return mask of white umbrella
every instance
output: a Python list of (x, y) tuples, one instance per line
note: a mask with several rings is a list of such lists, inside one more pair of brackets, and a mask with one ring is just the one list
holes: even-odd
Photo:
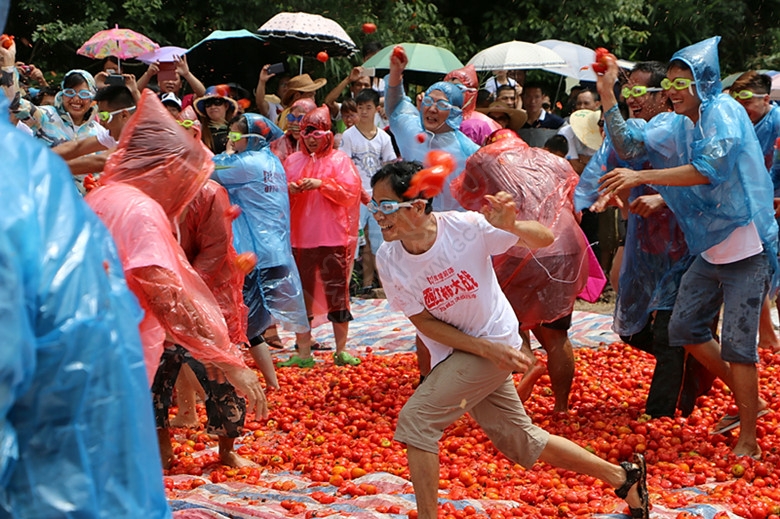
[[(595, 50), (591, 49), (587, 47), (569, 42), (551, 39), (538, 42), (536, 43), (555, 52), (565, 60), (566, 65), (562, 67), (542, 67), (543, 70), (575, 79), (579, 81), (589, 81), (594, 82), (597, 80), (595, 72), (592, 70), (591, 65), (595, 60)], [(633, 63), (625, 60), (618, 60), (618, 65), (622, 68), (632, 69), (634, 65)]]
[(349, 36), (337, 22), (319, 15), (301, 12), (292, 13), (288, 12), (282, 12), (272, 17), (257, 30), (257, 34), (273, 44), (277, 45), (290, 54), (314, 57), (321, 51), (326, 51), (331, 57), (338, 56), (350, 56), (358, 49)]
[(560, 55), (545, 47), (533, 43), (518, 41), (510, 41), (490, 47), (479, 52), (470, 59), (468, 65), (474, 65), (476, 71), (510, 70), (566, 67), (566, 62)]

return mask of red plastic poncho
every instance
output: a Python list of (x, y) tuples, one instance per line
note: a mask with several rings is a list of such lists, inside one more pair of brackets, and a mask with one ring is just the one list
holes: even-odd
[(205, 147), (193, 144), (192, 137), (170, 117), (165, 108), (151, 91), (145, 91), (134, 116), (125, 127), (117, 150), (108, 160), (101, 181), (103, 186), (91, 192), (86, 200), (108, 228), (117, 244), (128, 284), (137, 296), (146, 314), (140, 326), (149, 381), (153, 380), (166, 338), (185, 347), (200, 361), (225, 363), (238, 366), (244, 365), (240, 352), (230, 340), (224, 318), (217, 302), (208, 287), (188, 262), (185, 254), (174, 235), (172, 225), (201, 188), (213, 170), (213, 164)]
[(484, 195), (504, 191), (514, 195), (518, 210), (518, 220), (536, 220), (552, 229), (556, 239), (552, 245), (533, 251), (521, 246), (515, 246), (504, 254), (494, 257), (494, 265), (500, 283), (524, 329), (529, 329), (540, 323), (551, 322), (570, 313), (577, 295), (588, 280), (588, 267), (586, 257), (586, 242), (578, 224), (573, 207), (573, 193), (579, 179), (567, 161), (539, 148), (531, 148), (519, 137), (507, 137), (480, 149), (468, 159), (465, 171), (452, 183), (452, 194), (466, 209), (477, 210), (482, 206)]
[[(314, 155), (301, 151), (290, 155), (284, 163), (288, 183), (297, 182), (305, 178), (312, 178), (322, 180), (321, 186), (316, 189), (290, 194), (291, 228), (291, 247), (304, 249), (325, 246), (347, 246), (347, 258), (354, 258), (357, 241), (362, 183), (358, 172), (348, 155), (341, 151), (333, 149), (333, 134), (329, 132), (327, 136), (322, 137), (328, 143)], [(312, 126), (319, 130), (330, 131), (330, 115), (327, 107), (320, 107), (306, 115), (301, 122), (302, 129)]]
[[(462, 115), (464, 123), (472, 118), (481, 121), (489, 126), (491, 132), (502, 128), (498, 123), (486, 115), (476, 111), (476, 105), (479, 83), (474, 65), (468, 65), (462, 68), (454, 70), (445, 75), (444, 80), (452, 82), (456, 81), (467, 88), (463, 93), (463, 98)], [(463, 122), (460, 129), (469, 135), (464, 129)]]
[(191, 265), (210, 288), (218, 303), (226, 320), (231, 341), (235, 344), (248, 342), (246, 335), (248, 311), (243, 299), (244, 274), (239, 269), (236, 262), (237, 254), (233, 244), (232, 220), (226, 215), (231, 206), (227, 190), (213, 180), (209, 180), (189, 205), (180, 226), (180, 243)]
[[(271, 150), (279, 159), (283, 164), (287, 158), (298, 150), (303, 145), (294, 138), (291, 130), (287, 129), (284, 136), (271, 142)], [(290, 110), (285, 112), (287, 115), (297, 108), (301, 108), (305, 113), (309, 113), (317, 108), (316, 104), (311, 98), (303, 98), (297, 100), (291, 105)]]

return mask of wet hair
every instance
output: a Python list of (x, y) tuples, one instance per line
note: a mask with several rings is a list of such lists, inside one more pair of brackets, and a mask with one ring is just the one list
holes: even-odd
[(77, 72), (73, 72), (67, 75), (66, 75), (63, 81), (63, 89), (67, 89), (74, 88), (79, 85), (83, 83), (88, 84), (87, 80), (81, 73)]
[(645, 62), (636, 63), (629, 75), (635, 72), (642, 72), (650, 74), (650, 78), (647, 87), (660, 87), (662, 81), (666, 76), (667, 67), (662, 62), (656, 61), (649, 61)]
[(246, 134), (249, 133), (248, 124), (246, 118), (241, 114), (235, 116), (228, 121), (228, 128), (232, 127), (235, 124), (237, 124), (242, 134)]
[(569, 147), (567, 139), (561, 135), (552, 135), (544, 144), (543, 148), (548, 151), (555, 154), (559, 154), (563, 156), (567, 155), (569, 151)]
[(352, 112), (357, 113), (357, 103), (355, 99), (348, 98), (343, 101), (340, 108), (340, 112), (342, 113), (348, 112), (346, 113)]
[(131, 107), (136, 105), (134, 97), (128, 88), (123, 85), (109, 85), (98, 90), (94, 98), (95, 102), (105, 102), (112, 111)]
[(738, 92), (744, 90), (749, 90), (758, 94), (768, 94), (771, 92), (772, 82), (772, 78), (765, 74), (760, 74), (755, 71), (747, 71), (738, 77), (729, 89), (733, 92)]
[(379, 93), (369, 87), (368, 89), (365, 89), (358, 93), (354, 100), (356, 105), (366, 103), (372, 103), (375, 107), (379, 105), (380, 99)]
[(423, 168), (421, 163), (414, 161), (398, 161), (386, 164), (371, 177), (371, 187), (373, 188), (381, 181), (387, 179), (393, 192), (403, 201), (420, 199), (427, 200), (425, 211), (426, 215), (432, 211), (432, 198), (426, 198), (421, 195), (411, 198), (403, 196), (409, 187), (412, 177)]

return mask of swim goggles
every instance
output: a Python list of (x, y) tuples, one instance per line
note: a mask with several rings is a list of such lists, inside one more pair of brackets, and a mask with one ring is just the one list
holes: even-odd
[(431, 97), (426, 95), (422, 98), (421, 103), (423, 107), (429, 107), (435, 105), (439, 111), (449, 111), (453, 109), (454, 105), (443, 99), (440, 99), (436, 101)]
[(761, 94), (755, 93), (749, 90), (742, 90), (738, 92), (736, 91), (729, 93), (735, 99), (744, 100), (748, 100), (755, 97), (758, 98), (763, 98), (768, 96), (770, 94)]
[(649, 87), (640, 85), (636, 85), (632, 87), (624, 87), (621, 92), (624, 98), (628, 99), (628, 98), (632, 97), (636, 98), (644, 96), (648, 93), (659, 92), (663, 90), (662, 88), (658, 87)]
[(675, 78), (673, 81), (668, 78), (664, 78), (661, 82), (661, 87), (665, 90), (670, 90), (673, 86), (675, 90), (683, 90), (690, 87), (694, 84), (694, 80), (686, 78)]
[(111, 112), (103, 111), (98, 112), (98, 116), (101, 122), (108, 124), (113, 120), (113, 116), (124, 111), (130, 112), (136, 109), (135, 105), (127, 108), (122, 108)]
[(414, 202), (402, 202), (385, 200), (378, 203), (372, 199), (367, 205), (367, 210), (372, 214), (380, 212), (386, 215), (392, 214), (403, 208), (414, 207)]
[(71, 88), (63, 89), (62, 93), (65, 97), (72, 98), (77, 96), (81, 99), (88, 100), (86, 99), (91, 99), (95, 96), (90, 90), (84, 89), (77, 91)]

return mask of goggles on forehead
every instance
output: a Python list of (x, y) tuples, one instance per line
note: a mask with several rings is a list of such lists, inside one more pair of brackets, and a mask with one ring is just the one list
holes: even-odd
[(95, 96), (90, 90), (84, 89), (77, 91), (71, 88), (62, 90), (62, 94), (66, 97), (72, 98), (77, 96), (81, 99), (91, 99)]
[(247, 138), (254, 135), (255, 134), (243, 134), (239, 132), (229, 132), (228, 135), (228, 139), (233, 142), (237, 142), (243, 138)]
[(177, 120), (177, 123), (181, 126), (188, 129), (195, 125), (196, 121), (192, 120)]
[(312, 137), (316, 139), (320, 139), (324, 137), (330, 133), (329, 131), (325, 130), (309, 130), (308, 128), (304, 130), (299, 134), (304, 138)]
[(403, 208), (414, 207), (414, 202), (402, 202), (385, 200), (378, 203), (372, 199), (367, 205), (367, 210), (372, 214), (380, 212), (386, 215), (392, 214)]
[(436, 101), (430, 96), (427, 95), (422, 98), (421, 104), (425, 107), (430, 107), (435, 105), (438, 110), (443, 111), (449, 111), (453, 109), (454, 105), (443, 99), (440, 99)]
[(759, 98), (763, 98), (768, 96), (770, 94), (761, 94), (755, 93), (749, 90), (742, 90), (738, 91), (730, 92), (730, 95), (735, 99), (744, 100), (748, 100), (754, 98), (754, 97)]
[(112, 121), (114, 115), (118, 114), (124, 111), (128, 111), (129, 112), (135, 110), (136, 106), (131, 106), (131, 107), (119, 109), (111, 112), (103, 111), (98, 112), (98, 116), (101, 122), (108, 124)]
[(628, 99), (628, 98), (632, 97), (636, 98), (644, 96), (648, 93), (659, 92), (663, 90), (662, 88), (658, 87), (648, 87), (640, 85), (636, 85), (632, 87), (624, 87), (621, 92), (624, 98)]
[(686, 78), (675, 78), (673, 81), (668, 78), (664, 78), (661, 82), (661, 86), (664, 90), (668, 90), (673, 87), (677, 91), (686, 89), (690, 87), (694, 84), (694, 80)]

